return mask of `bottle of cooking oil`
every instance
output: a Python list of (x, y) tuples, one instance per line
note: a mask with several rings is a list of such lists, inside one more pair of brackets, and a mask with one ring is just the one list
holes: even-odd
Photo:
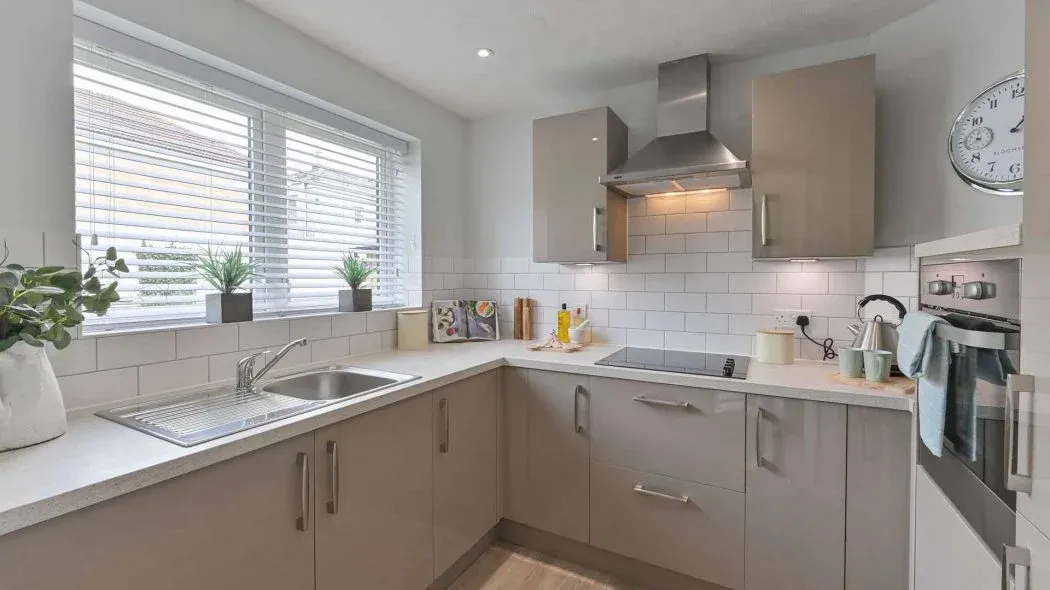
[(569, 342), (569, 331), (571, 320), (571, 315), (567, 308), (567, 304), (563, 303), (557, 314), (557, 338), (560, 342), (567, 343)]

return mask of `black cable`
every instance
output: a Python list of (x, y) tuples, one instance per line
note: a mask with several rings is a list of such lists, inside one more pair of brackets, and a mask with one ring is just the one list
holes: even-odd
[(809, 318), (806, 316), (799, 316), (796, 321), (797, 325), (800, 326), (803, 336), (811, 342), (821, 348), (823, 352), (823, 360), (827, 361), (837, 358), (838, 354), (834, 349), (834, 340), (829, 337), (824, 339), (823, 343), (818, 342), (808, 335), (806, 328), (809, 324)]

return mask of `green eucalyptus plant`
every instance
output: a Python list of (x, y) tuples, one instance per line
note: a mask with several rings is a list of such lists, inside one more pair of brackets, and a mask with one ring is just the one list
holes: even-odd
[(94, 259), (85, 272), (50, 266), (28, 269), (18, 264), (7, 264), (9, 252), (5, 241), (3, 257), (0, 261), (0, 353), (20, 342), (39, 348), (49, 341), (59, 350), (66, 348), (72, 340), (68, 330), (84, 322), (84, 312), (104, 317), (112, 303), (120, 300), (116, 280), (104, 286), (99, 278), (100, 274), (115, 278), (119, 276), (116, 272), (128, 272), (127, 266), (114, 247), (108, 248), (105, 255)]
[(343, 253), (340, 264), (333, 266), (335, 273), (347, 283), (352, 290), (356, 291), (374, 274), (378, 271), (378, 265), (369, 261), (363, 257), (356, 253), (348, 253)]
[(255, 265), (244, 256), (240, 246), (233, 249), (213, 251), (209, 245), (196, 259), (196, 267), (201, 276), (210, 284), (224, 294), (231, 294), (249, 280), (258, 276)]

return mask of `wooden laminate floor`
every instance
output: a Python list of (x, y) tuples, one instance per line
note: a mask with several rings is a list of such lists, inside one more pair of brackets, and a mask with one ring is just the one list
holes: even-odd
[(586, 568), (522, 547), (499, 542), (486, 550), (451, 586), (449, 590), (646, 590), (642, 587), (622, 581), (608, 574)]

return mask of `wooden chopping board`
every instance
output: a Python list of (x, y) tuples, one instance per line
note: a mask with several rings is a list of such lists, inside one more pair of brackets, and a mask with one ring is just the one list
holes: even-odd
[(854, 378), (844, 376), (839, 373), (835, 373), (829, 376), (830, 381), (844, 385), (873, 390), (891, 392), (909, 395), (914, 393), (916, 388), (916, 382), (906, 377), (900, 376), (891, 376), (888, 382), (882, 383), (876, 383), (867, 381), (864, 377)]

